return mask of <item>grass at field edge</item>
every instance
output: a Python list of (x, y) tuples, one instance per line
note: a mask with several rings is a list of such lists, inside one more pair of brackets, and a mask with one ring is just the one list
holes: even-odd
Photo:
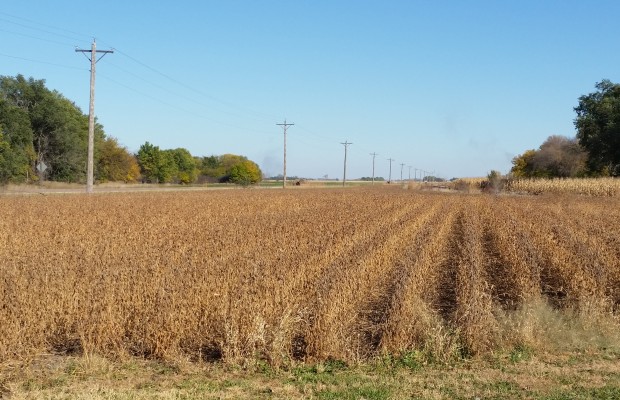
[(197, 363), (176, 360), (169, 362), (135, 359), (112, 361), (99, 357), (74, 357), (54, 355), (41, 356), (24, 363), (8, 363), (0, 366), (0, 399), (142, 399), (245, 398), (268, 399), (306, 398), (321, 399), (389, 399), (411, 398), (422, 399), (581, 399), (620, 399), (620, 354), (610, 351), (532, 355), (528, 349), (517, 348), (509, 352), (480, 359), (464, 359), (447, 364), (430, 362), (418, 353), (404, 354), (398, 357), (386, 356), (368, 363), (352, 366), (336, 360), (317, 364), (298, 364), (275, 369), (259, 361), (243, 366)]

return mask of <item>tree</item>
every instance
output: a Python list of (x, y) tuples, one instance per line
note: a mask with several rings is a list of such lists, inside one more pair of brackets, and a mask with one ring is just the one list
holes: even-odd
[(583, 176), (585, 172), (585, 165), (587, 157), (587, 153), (581, 148), (575, 139), (555, 135), (547, 138), (538, 150), (529, 150), (512, 159), (513, 167), (511, 170), (513, 177), (520, 178), (526, 178), (541, 177), (545, 178), (562, 177), (574, 177)]
[[(48, 168), (46, 172), (49, 179), (73, 182), (86, 181), (86, 167), (88, 128), (88, 117), (72, 102), (64, 97), (59, 92), (46, 89), (44, 80), (26, 79), (21, 75), (14, 77), (0, 77), (0, 122), (4, 128), (14, 153), (21, 163), (27, 162), (29, 166), (20, 168), (16, 173), (22, 176), (27, 175), (40, 163), (44, 162)], [(95, 132), (95, 143), (96, 149), (105, 137), (102, 126), (96, 123)]]
[(577, 137), (581, 146), (588, 152), (587, 166), (591, 173), (605, 175), (620, 176), (620, 85), (607, 80), (603, 80), (595, 85), (597, 91), (580, 97), (578, 106), (574, 109), (577, 115), (574, 123), (577, 130)]
[(153, 183), (167, 183), (171, 182), (176, 173), (176, 165), (173, 157), (170, 151), (161, 150), (158, 146), (153, 145), (147, 141), (140, 148), (137, 154), (138, 161), (142, 175), (145, 181)]
[(98, 161), (96, 167), (96, 177), (98, 181), (103, 182), (112, 181), (135, 182), (140, 175), (140, 168), (136, 159), (126, 148), (119, 145), (117, 139), (108, 136), (100, 145), (98, 149)]
[(173, 152), (172, 150), (163, 150), (160, 154), (159, 163), (158, 168), (157, 181), (161, 183), (170, 183), (174, 182), (176, 177), (177, 177), (178, 171)]
[(231, 154), (226, 154), (218, 156), (203, 157), (200, 167), (200, 173), (206, 177), (219, 182), (226, 182), (230, 181), (230, 176), (231, 168), (237, 164), (248, 161), (247, 157)]
[(141, 146), (137, 154), (138, 163), (139, 163), (142, 175), (145, 181), (155, 183), (169, 183), (173, 182), (180, 183), (191, 183), (195, 181), (197, 177), (197, 171), (195, 159), (187, 149), (182, 148), (163, 150), (147, 142)]
[(8, 145), (8, 149), (5, 153), (4, 158), (4, 175), (8, 181), (19, 182), (26, 181), (29, 177), (33, 176), (35, 156), (33, 144), (33, 133), (31, 127), (28, 109), (28, 104), (21, 100), (19, 95), (13, 87), (15, 82), (13, 78), (0, 77), (0, 129), (3, 133), (4, 139)]
[(172, 150), (168, 150), (171, 156), (174, 161), (176, 169), (176, 173), (175, 180), (180, 183), (187, 184), (195, 182), (197, 178), (197, 171), (196, 162), (194, 158), (188, 150), (183, 148), (179, 148)]
[(526, 151), (521, 155), (519, 155), (513, 158), (512, 161), (513, 166), (511, 170), (513, 177), (518, 178), (528, 178), (534, 176), (534, 170), (533, 159), (536, 154), (536, 150), (532, 149)]
[(6, 141), (2, 133), (2, 129), (0, 127), (0, 185), (7, 184), (12, 176), (12, 169), (11, 164), (9, 159), (10, 149), (10, 145), (8, 141)]
[(579, 145), (576, 140), (562, 136), (555, 135), (549, 137), (540, 147), (539, 151), (537, 151), (532, 160), (534, 171), (539, 171), (543, 177), (577, 177), (584, 174), (587, 155)]
[(140, 147), (136, 155), (143, 179), (148, 182), (156, 182), (159, 162), (160, 157), (160, 151), (159, 147), (153, 145), (147, 141)]
[(256, 163), (248, 160), (244, 160), (234, 165), (230, 168), (229, 175), (229, 180), (230, 182), (244, 186), (257, 183), (262, 180), (262, 172)]

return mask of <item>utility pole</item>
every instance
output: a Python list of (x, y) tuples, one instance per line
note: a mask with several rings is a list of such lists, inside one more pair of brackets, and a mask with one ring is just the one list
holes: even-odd
[(284, 123), (279, 123), (275, 125), (282, 126), (284, 133), (284, 139), (283, 170), (283, 189), (287, 188), (286, 187), (286, 138), (287, 128), (290, 126), (294, 125), (294, 123), (287, 123), (285, 118)]
[(414, 181), (417, 180), (417, 173), (418, 169), (416, 168), (414, 168)]
[(408, 180), (411, 181), (411, 170), (412, 166), (408, 166), (409, 171), (408, 172)]
[(403, 163), (401, 163), (400, 179), (401, 183), (403, 180), (403, 168), (405, 164)]
[[(87, 193), (92, 193), (93, 189), (94, 173), (94, 121), (95, 117), (94, 112), (95, 88), (95, 64), (108, 53), (113, 53), (113, 50), (96, 50), (96, 41), (93, 40), (90, 50), (82, 49), (75, 49), (76, 52), (80, 52), (84, 54), (89, 53), (91, 54), (89, 60), (91, 62), (90, 89), (89, 116), (88, 143), (87, 181), (86, 190)], [(102, 53), (101, 57), (97, 60), (97, 53)]]
[(369, 154), (373, 156), (372, 173), (372, 183), (374, 186), (375, 176), (375, 158), (378, 154), (373, 152)]
[(352, 144), (354, 144), (347, 141), (343, 142), (341, 142), (342, 146), (343, 144), (345, 149), (344, 160), (344, 164), (343, 183), (343, 187), (345, 186), (346, 180), (346, 175), (347, 157), (347, 151), (348, 145)]
[(388, 159), (390, 167), (389, 168), (389, 176), (388, 183), (391, 183), (391, 181), (392, 161), (396, 161), (395, 160), (390, 158)]

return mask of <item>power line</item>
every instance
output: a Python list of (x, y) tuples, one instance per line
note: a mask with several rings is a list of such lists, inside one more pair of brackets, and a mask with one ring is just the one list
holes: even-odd
[(61, 42), (44, 38), (39, 37), (22, 33), (8, 30), (4, 29), (0, 29), (1, 32), (3, 32), (11, 34), (29, 38), (38, 40), (50, 43), (57, 44), (63, 46), (71, 46), (73, 45), (66, 42)]
[[(257, 112), (216, 98), (196, 89), (169, 75), (164, 73), (142, 61), (118, 49), (114, 49), (115, 52), (128, 58), (137, 64), (163, 77), (179, 86), (190, 90), (202, 96), (231, 108), (237, 109), (242, 112), (233, 112), (223, 109), (218, 109), (219, 112), (234, 116), (238, 116), (242, 115), (246, 118), (253, 118), (258, 120), (265, 121), (265, 115), (272, 119), (273, 115)], [(9, 23), (29, 29), (54, 35), (77, 40), (84, 40), (74, 37), (65, 35), (37, 27), (32, 25), (38, 25), (52, 29), (66, 32), (80, 36), (91, 36), (57, 27), (18, 17), (0, 11), (0, 14), (27, 22), (28, 24), (13, 21), (0, 17), (0, 20), (4, 20)], [(147, 80), (135, 73), (116, 65), (112, 64), (111, 65), (134, 77), (150, 84), (164, 91), (185, 99), (193, 103), (204, 107), (204, 103)], [(121, 86), (166, 105), (196, 115), (196, 113), (184, 110), (171, 104), (112, 79), (102, 74), (99, 75)], [(252, 128), (244, 128), (230, 124), (215, 120), (215, 119), (200, 115), (202, 117), (224, 126), (227, 126), (246, 131), (254, 131), (263, 134), (272, 134), (271, 132), (263, 131)], [(43, 61), (32, 60), (27, 58), (13, 56), (6, 54), (0, 54), (7, 57), (24, 60), (25, 61), (36, 62), (81, 70), (82, 68), (70, 67)], [(33, 38), (33, 39), (49, 41), (61, 45), (70, 45), (66, 43), (63, 43), (21, 33), (8, 31), (11, 33)], [(213, 110), (213, 106), (209, 106), (209, 109)], [(106, 43), (100, 40), (99, 43)], [(263, 115), (259, 119), (258, 115)]]
[(114, 49), (117, 53), (128, 58), (139, 65), (159, 75), (176, 84), (201, 96), (231, 108), (234, 108), (247, 114), (261, 115), (265, 119), (275, 117), (272, 115), (245, 108), (236, 104), (225, 101), (205, 93), (197, 89), (193, 86), (186, 84), (167, 74), (128, 54), (120, 50)]
[[(73, 34), (90, 38), (93, 36), (82, 33), (69, 30), (55, 26), (47, 24), (42, 23), (21, 17), (17, 16), (4, 12), (0, 11), (0, 14), (4, 15), (11, 18), (20, 20), (28, 22), (32, 24), (43, 26), (49, 28), (60, 31), (62, 31)], [(33, 29), (37, 29), (35, 28), (30, 28)]]
[[(216, 98), (198, 90), (194, 87), (186, 84), (169, 75), (162, 72), (142, 61), (118, 49), (114, 49), (117, 53), (126, 57), (138, 64), (167, 79), (174, 83), (201, 95), (202, 96), (224, 105), (228, 107), (235, 108), (243, 112), (247, 118), (247, 114), (262, 115), (262, 122), (275, 116), (248, 109), (232, 103)], [(79, 41), (84, 39), (51, 31), (47, 29), (42, 29), (32, 25), (37, 25), (54, 30), (64, 32), (83, 37), (93, 37), (87, 34), (72, 31), (52, 25), (46, 24), (9, 14), (1, 11), (0, 14), (8, 17), (26, 22), (26, 24), (0, 17), (0, 21), (4, 21), (24, 28)], [(33, 38), (33, 39), (42, 40), (62, 45), (72, 46), (72, 44), (65, 43), (28, 35), (21, 33), (7, 31), (7, 32)], [(142, 80), (180, 97), (188, 99), (187, 97), (166, 89), (143, 78), (139, 78)], [(218, 111), (232, 115), (240, 115), (224, 110)], [(123, 71), (134, 76), (139, 76), (126, 70)], [(99, 43), (105, 43), (101, 39)], [(122, 68), (116, 67), (122, 70)]]
[[(236, 125), (227, 123), (217, 119), (212, 118), (204, 114), (193, 111), (179, 106), (152, 95), (149, 94), (111, 78), (105, 74), (99, 73), (98, 76), (113, 83), (137, 94), (144, 97), (171, 108), (202, 119), (209, 121), (213, 123), (242, 131), (250, 131), (266, 135), (273, 135), (273, 132), (253, 128), (243, 127)], [(196, 103), (200, 105), (202, 103)]]
[[(217, 108), (205, 106), (204, 102), (175, 91), (146, 79), (139, 75), (115, 64), (110, 63), (111, 66), (166, 93), (171, 94), (199, 106), (204, 109), (209, 109), (213, 111), (217, 111), (222, 114), (226, 114), (237, 117), (241, 114), (228, 111)], [(135, 89), (129, 86), (106, 77), (117, 84), (135, 92), (141, 95), (152, 99), (171, 107), (206, 119), (221, 125), (231, 127), (242, 130), (248, 130), (264, 134), (272, 134), (273, 132), (262, 130), (258, 130), (254, 128), (244, 128), (217, 120), (213, 118), (202, 115), (199, 115), (194, 112), (186, 110), (175, 105), (173, 105), (156, 97)]]
[(78, 70), (83, 71), (87, 71), (87, 69), (55, 63), (39, 60), (10, 55), (8, 54), (0, 53), (0, 56), (31, 62), (43, 64), (50, 65), (63, 68)]
[[(48, 30), (35, 27), (9, 20), (4, 18), (0, 18), (0, 20), (11, 24), (19, 26), (27, 29), (34, 30), (48, 34), (53, 35), (67, 39), (70, 39), (76, 41), (80, 41), (84, 39), (79, 39), (74, 36), (70, 36), (58, 33)], [(34, 22), (31, 22), (39, 25), (46, 26), (58, 30), (62, 30), (61, 28), (57, 28)], [(84, 36), (89, 36), (87, 35), (81, 35)], [(25, 20), (28, 21), (30, 20)]]

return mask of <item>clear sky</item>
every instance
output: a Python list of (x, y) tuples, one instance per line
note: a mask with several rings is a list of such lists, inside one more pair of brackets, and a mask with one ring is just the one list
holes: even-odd
[(594, 84), (605, 78), (620, 82), (620, 0), (403, 1), (397, 0), (240, 0), (118, 1), (31, 0), (3, 2), (0, 12), (0, 75), (35, 77), (75, 102), (84, 112), (88, 111), (89, 61), (74, 48), (88, 49), (94, 37), (99, 49), (116, 49), (97, 64), (96, 115), (107, 133), (135, 152), (146, 140), (163, 148), (187, 147), (196, 156), (229, 153), (245, 155), (258, 163), (266, 174), (282, 173), (283, 130), (275, 123), (294, 122), (287, 135), (287, 175), (342, 178), (345, 140), (349, 142), (347, 178), (372, 175), (372, 152), (376, 152), (376, 175), (388, 178), (389, 158), (393, 158), (392, 179), (399, 179), (403, 162), (405, 179), (416, 167), (446, 178), (485, 175), (492, 169), (508, 173), (513, 156), (540, 145), (549, 135), (574, 136), (574, 110), (580, 96), (595, 91)]

